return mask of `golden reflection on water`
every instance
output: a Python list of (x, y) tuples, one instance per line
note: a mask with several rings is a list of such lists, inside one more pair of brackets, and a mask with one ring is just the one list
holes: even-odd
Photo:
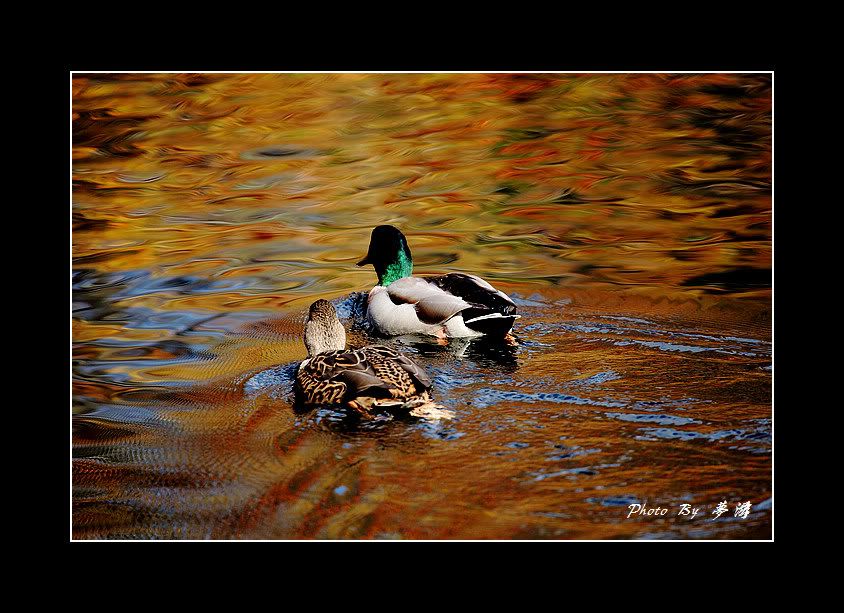
[[(769, 75), (208, 74), (75, 75), (73, 86), (73, 165), (74, 537), (81, 538), (754, 538), (770, 535), (770, 452), (771, 84)], [(298, 415), (289, 407), (287, 365), (302, 358), (300, 314), (317, 297), (340, 299), (373, 286), (373, 270), (356, 268), (373, 226), (394, 223), (407, 234), (420, 275), (459, 271), (477, 273), (523, 301), (513, 355), (470, 349), (460, 355), (415, 342), (405, 348), (438, 377), (435, 393), (458, 417), (447, 425), (392, 423), (354, 429), (322, 414)], [(628, 501), (716, 503), (748, 498), (763, 507), (747, 521), (623, 520)]]

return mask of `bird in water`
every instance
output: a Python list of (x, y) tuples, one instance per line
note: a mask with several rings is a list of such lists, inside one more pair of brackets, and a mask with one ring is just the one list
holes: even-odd
[(422, 415), (425, 409), (438, 409), (431, 401), (429, 391), (433, 383), (423, 369), (410, 359), (391, 348), (383, 345), (372, 345), (357, 349), (346, 350), (346, 333), (332, 304), (322, 298), (311, 305), (305, 327), (304, 342), (309, 356), (297, 368), (295, 388), (298, 400), (307, 407), (334, 405), (345, 405), (364, 417), (373, 417), (373, 413), (384, 411), (398, 412), (423, 409), (413, 414)]
[(378, 276), (378, 284), (369, 292), (367, 300), (367, 319), (377, 332), (385, 336), (412, 334), (425, 334), (440, 337), (473, 337), (485, 335), (491, 338), (511, 338), (509, 334), (517, 317), (516, 306), (510, 298), (481, 278), (471, 274), (455, 273), (429, 277), (414, 277), (412, 255), (402, 231), (391, 225), (382, 225), (373, 229), (367, 255), (357, 265), (373, 265)]

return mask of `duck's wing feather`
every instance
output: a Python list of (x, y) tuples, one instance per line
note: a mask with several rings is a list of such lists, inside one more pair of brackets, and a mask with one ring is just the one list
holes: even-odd
[(506, 315), (514, 315), (516, 311), (516, 305), (505, 293), (495, 288), (485, 280), (474, 275), (461, 273), (450, 273), (445, 275), (425, 278), (428, 283), (441, 289), (446, 293), (459, 298), (474, 307), (484, 307), (490, 311)]
[(419, 321), (429, 324), (436, 324), (444, 322), (472, 305), (459, 296), (448, 292), (438, 285), (429, 283), (427, 279), (415, 277), (407, 277), (396, 281), (387, 286), (388, 295), (395, 304), (414, 304)]
[(383, 345), (372, 345), (365, 348), (367, 350), (380, 355), (391, 360), (397, 364), (412, 377), (417, 384), (426, 390), (432, 388), (432, 382), (425, 371), (412, 360), (401, 353), (390, 347)]
[(389, 390), (396, 389), (394, 385), (384, 381), (377, 375), (364, 350), (338, 351), (340, 350), (320, 354), (311, 358), (306, 367), (312, 376), (322, 381), (342, 382), (346, 385), (345, 396), (350, 397), (356, 397), (365, 391), (370, 395), (382, 395), (386, 397), (390, 396)]

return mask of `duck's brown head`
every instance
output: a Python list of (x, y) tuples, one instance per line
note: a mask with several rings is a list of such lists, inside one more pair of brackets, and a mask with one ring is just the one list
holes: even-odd
[(335, 309), (332, 304), (323, 299), (319, 299), (310, 306), (308, 317), (305, 326), (304, 342), (310, 357), (328, 351), (345, 349), (346, 341), (345, 330), (338, 318)]

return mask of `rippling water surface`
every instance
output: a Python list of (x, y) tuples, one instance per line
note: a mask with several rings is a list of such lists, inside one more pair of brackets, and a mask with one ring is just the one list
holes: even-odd
[[(345, 538), (441, 539), (767, 538), (771, 537), (771, 80), (769, 75), (510, 75), (76, 74), (73, 79), (73, 537), (134, 539)], [(435, 399), (456, 414), (452, 420), (393, 420), (356, 424), (329, 410), (301, 413), (292, 409), (292, 368), (307, 354), (301, 341), (303, 313), (316, 297), (334, 301), (355, 345), (372, 341), (356, 322), (361, 295), (375, 283), (374, 271), (354, 266), (366, 250), (372, 226), (397, 224), (409, 238), (417, 275), (462, 271), (481, 275), (519, 303), (515, 346), (455, 340), (444, 346), (422, 337), (392, 339), (433, 375)], [(671, 508), (667, 516), (625, 518), (632, 503)], [(702, 510), (696, 519), (675, 516), (684, 502)], [(748, 500), (753, 505), (748, 518), (734, 517), (734, 505)], [(711, 512), (724, 499), (731, 510), (716, 520)]]

